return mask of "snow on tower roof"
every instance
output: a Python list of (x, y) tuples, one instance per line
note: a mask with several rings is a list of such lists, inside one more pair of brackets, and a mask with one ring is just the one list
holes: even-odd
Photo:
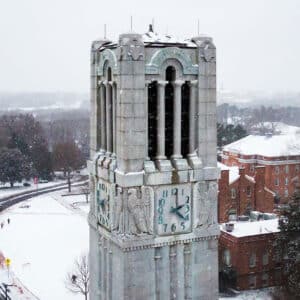
[[(259, 155), (269, 157), (277, 157), (291, 155), (300, 155), (300, 127), (290, 126), (283, 123), (277, 123), (273, 123), (273, 127), (275, 125), (275, 134), (259, 135), (250, 135), (235, 142), (225, 146), (222, 150), (226, 151), (238, 153), (246, 155)], [(271, 123), (265, 123), (265, 127), (266, 126)]]

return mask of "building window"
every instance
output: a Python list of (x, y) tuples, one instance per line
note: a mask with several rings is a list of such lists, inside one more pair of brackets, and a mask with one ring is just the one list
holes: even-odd
[(275, 183), (274, 181), (275, 186), (279, 186), (279, 178), (275, 178)]
[(184, 83), (186, 84), (183, 84), (181, 90), (182, 94), (181, 103), (182, 101), (181, 107), (182, 111), (181, 112), (181, 153), (184, 158), (186, 157), (189, 152), (189, 138), (193, 140), (194, 136), (189, 137), (189, 120), (190, 116), (189, 116), (190, 96), (190, 87), (188, 83)]
[(246, 191), (247, 196), (251, 196), (251, 187), (249, 186), (247, 186)]
[(288, 189), (285, 189), (284, 194), (285, 197), (288, 197), (289, 195)]
[(278, 174), (279, 174), (280, 170), (279, 166), (275, 166), (275, 173)]
[(158, 90), (157, 82), (151, 82), (148, 86), (148, 154), (151, 160), (154, 160), (157, 154), (157, 133), (158, 135), (157, 126), (157, 113), (158, 115), (157, 108), (157, 88)]
[(231, 258), (230, 251), (227, 249), (226, 248), (223, 252), (223, 262), (226, 266), (230, 266), (231, 264)]
[(175, 81), (176, 77), (176, 71), (174, 67), (172, 66), (168, 66), (166, 70), (166, 81), (168, 81), (168, 84), (166, 84), (165, 89), (165, 154), (169, 160), (173, 152), (174, 136), (173, 132), (174, 113), (174, 91), (173, 82)]
[(231, 198), (234, 199), (236, 198), (236, 190), (237, 189), (233, 188), (231, 190)]
[(299, 173), (300, 167), (300, 165), (296, 165), (295, 168), (296, 173)]
[(268, 252), (266, 252), (263, 254), (262, 261), (263, 266), (264, 266), (268, 265), (269, 261), (269, 257)]
[(257, 254), (253, 253), (250, 255), (249, 262), (249, 267), (251, 268), (256, 266), (256, 255)]
[(248, 279), (249, 287), (250, 288), (255, 288), (256, 286), (256, 276), (252, 275), (250, 275)]
[(268, 286), (269, 282), (269, 278), (268, 274), (264, 273), (263, 275), (262, 273), (262, 286), (264, 287)]
[(287, 177), (285, 179), (285, 185), (288, 185), (289, 181)]
[(252, 172), (253, 173), (255, 169), (254, 165), (251, 165), (250, 168), (250, 172)]
[(285, 167), (285, 173), (288, 174), (289, 172), (289, 166), (287, 164)]

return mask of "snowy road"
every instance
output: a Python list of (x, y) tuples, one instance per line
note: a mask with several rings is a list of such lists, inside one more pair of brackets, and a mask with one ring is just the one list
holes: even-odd
[[(5, 211), (0, 214), (0, 224), (2, 221), (6, 224), (0, 231), (0, 249), (6, 257), (11, 258), (11, 268), (24, 285), (42, 300), (58, 300), (81, 299), (82, 296), (75, 296), (66, 290), (64, 284), (65, 275), (72, 267), (74, 259), (81, 254), (88, 251), (88, 225), (86, 219), (85, 214), (79, 213), (64, 206), (54, 198), (60, 198), (58, 192), (52, 194), (42, 195), (16, 205)], [(7, 218), (10, 218), (11, 222), (7, 225)], [(25, 205), (29, 205), (28, 209)]]

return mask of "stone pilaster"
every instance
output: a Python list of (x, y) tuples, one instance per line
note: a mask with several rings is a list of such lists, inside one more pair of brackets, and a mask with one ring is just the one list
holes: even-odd
[(199, 37), (193, 38), (198, 47), (198, 64), (199, 68), (198, 81), (198, 148), (198, 154), (202, 161), (205, 167), (216, 167), (216, 94), (216, 56), (215, 47), (210, 37), (201, 36)]
[(117, 133), (118, 137), (117, 144), (118, 174), (117, 178), (123, 177), (123, 174), (133, 172), (142, 172), (143, 164), (147, 154), (147, 150), (145, 144), (147, 138), (146, 121), (146, 113), (145, 84), (145, 78), (144, 45), (140, 34), (121, 34), (119, 40), (119, 76), (118, 89), (117, 116)]

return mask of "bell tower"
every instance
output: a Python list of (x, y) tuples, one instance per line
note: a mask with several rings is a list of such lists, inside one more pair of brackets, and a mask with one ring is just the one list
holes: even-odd
[(90, 300), (191, 299), (218, 299), (218, 240), (219, 230), (217, 222), (217, 179), (218, 173), (216, 155), (216, 50), (211, 38), (206, 36), (199, 36), (182, 41), (168, 36), (160, 36), (150, 30), (143, 35), (134, 33), (120, 34), (118, 43), (103, 39), (93, 41), (91, 49), (91, 132), (89, 169), (90, 175), (91, 199), (89, 218), (90, 234)]

